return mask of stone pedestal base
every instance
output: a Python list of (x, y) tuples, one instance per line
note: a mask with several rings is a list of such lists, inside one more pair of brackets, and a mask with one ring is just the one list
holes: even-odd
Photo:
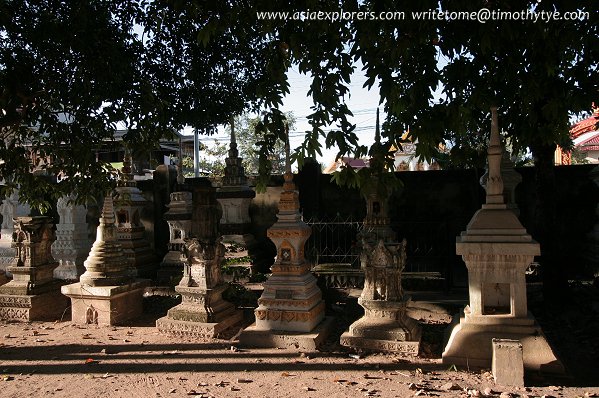
[(72, 322), (80, 324), (96, 324), (104, 326), (115, 325), (121, 324), (141, 315), (143, 308), (143, 303), (142, 298), (145, 287), (149, 286), (150, 280), (134, 280), (132, 283), (119, 286), (95, 286), (83, 285), (79, 283), (63, 286), (61, 290), (63, 294), (67, 296), (71, 299), (72, 312)]
[(177, 336), (204, 337), (212, 338), (219, 337), (220, 334), (227, 329), (241, 323), (243, 319), (243, 315), (241, 311), (233, 311), (228, 317), (217, 323), (187, 321), (174, 319), (167, 316), (161, 318), (156, 321), (156, 326), (161, 333)]
[[(260, 305), (255, 309), (256, 323), (257, 327), (263, 330), (275, 330), (305, 333), (310, 333), (325, 317), (325, 303), (320, 298), (320, 294), (312, 298), (312, 302), (316, 301), (316, 305), (310, 308), (311, 303), (308, 299), (304, 302), (297, 300), (297, 304), (292, 300), (286, 300), (273, 299), (275, 300), (260, 298), (259, 301)], [(295, 304), (295, 308), (291, 307)]]
[(303, 351), (316, 351), (327, 337), (333, 325), (333, 317), (325, 317), (312, 331), (303, 333), (299, 332), (282, 331), (261, 329), (254, 324), (243, 330), (239, 337), (239, 342), (242, 347), (262, 348), (291, 348)]
[(236, 324), (241, 323), (243, 319), (242, 311), (235, 309), (234, 305), (222, 299), (222, 293), (226, 288), (225, 284), (212, 289), (203, 289), (196, 287), (177, 286), (174, 290), (182, 295), (182, 303), (169, 310), (167, 316), (157, 320), (156, 325), (160, 332), (173, 335), (184, 335), (196, 337), (217, 337), (220, 333)]
[(407, 300), (400, 302), (393, 302), (373, 300), (366, 300), (361, 298), (357, 301), (365, 308), (365, 316), (350, 325), (349, 331), (341, 335), (340, 344), (358, 349), (374, 351), (397, 352), (417, 356), (421, 337), (421, 329), (417, 322), (406, 315)]
[(493, 338), (498, 339), (504, 339), (519, 340), (523, 348), (524, 370), (529, 371), (562, 375), (565, 371), (563, 365), (557, 358), (548, 343), (545, 336), (533, 316), (529, 313), (527, 318), (519, 318), (495, 316), (487, 316), (467, 318), (463, 313), (454, 316), (454, 321), (450, 327), (451, 333), (442, 356), (444, 364), (452, 364), (464, 366), (491, 368), (493, 352), (492, 343)]
[(69, 303), (67, 298), (58, 291), (59, 285), (55, 285), (55, 290), (36, 295), (12, 295), (4, 294), (0, 295), (0, 318), (6, 320), (13, 320), (26, 322), (42, 320), (49, 321), (53, 321), (62, 318), (68, 308)]

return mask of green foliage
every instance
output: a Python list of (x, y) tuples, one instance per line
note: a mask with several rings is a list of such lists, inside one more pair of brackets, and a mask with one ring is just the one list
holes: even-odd
[(243, 285), (239, 284), (240, 283), (231, 282), (227, 288), (223, 293), (222, 298), (234, 304), (237, 308), (244, 307), (257, 307), (258, 305), (257, 301), (258, 297), (254, 291), (246, 289)]
[[(283, 174), (285, 170), (285, 153), (284, 142), (280, 139), (264, 140), (262, 134), (266, 133), (262, 131), (257, 132), (257, 128), (262, 121), (260, 117), (251, 117), (246, 113), (234, 118), (237, 146), (246, 175), (259, 175), (260, 167), (260, 154), (262, 150), (268, 164), (264, 170), (268, 170), (268, 174)], [(215, 141), (214, 145), (209, 146), (202, 143), (200, 150), (200, 170), (209, 176), (224, 176), (225, 159), (228, 155), (228, 145)], [(290, 130), (295, 128), (295, 119), (292, 112), (288, 112), (283, 114)], [(184, 159), (184, 167), (193, 168), (193, 158)], [(230, 136), (230, 125), (226, 125), (226, 134)]]
[[(187, 125), (207, 131), (246, 110), (265, 111), (256, 125), (260, 186), (275, 167), (272, 156), (276, 143), (284, 139), (285, 116), (277, 109), (290, 88), (286, 72), (292, 64), (312, 78), (309, 93), (313, 103), (304, 142), (292, 155), (300, 168), (304, 159), (321, 153), (322, 145), (338, 148), (337, 156), (365, 157), (370, 151), (359, 144), (346, 100), (356, 62), (362, 63), (368, 87), (377, 86), (388, 119), (383, 123), (381, 146), (401, 146), (400, 134), (409, 128), (411, 138), (418, 141), (416, 156), (455, 165), (478, 164), (489, 129), (489, 106), (499, 106), (501, 127), (519, 154), (532, 150), (535, 160), (546, 159), (556, 145), (570, 149), (569, 117), (586, 109), (592, 101), (597, 101), (599, 52), (596, 40), (599, 35), (598, 11), (594, 0), (565, 1), (507, 0), (427, 0), (398, 4), (387, 0), (330, 0), (277, 3), (265, 0), (216, 2), (156, 0), (134, 2), (86, 1), (62, 2), (0, 1), (0, 159), (0, 178), (23, 186), (22, 195), (34, 206), (43, 207), (66, 192), (76, 191), (82, 201), (114, 185), (113, 171), (95, 159), (94, 150), (114, 144), (112, 134), (118, 123), (129, 129), (125, 138), (133, 148), (154, 146), (157, 140)], [(411, 12), (434, 10), (475, 12), (484, 7), (492, 11), (587, 12), (589, 19), (541, 21), (490, 20), (485, 22), (411, 19)], [(365, 12), (404, 11), (408, 17), (396, 20), (342, 19), (257, 19), (256, 11), (294, 12), (307, 11)], [(350, 170), (336, 179), (357, 185), (362, 176), (349, 177)], [(451, 146), (449, 158), (440, 151), (440, 143)], [(42, 174), (66, 177), (56, 184)]]
[[(236, 36), (208, 21), (215, 11), (178, 1), (145, 1), (115, 2), (106, 0), (57, 2), (48, 0), (33, 2), (8, 0), (0, 2), (0, 136), (0, 178), (10, 182), (3, 188), (3, 195), (17, 185), (21, 186), (21, 199), (44, 211), (64, 193), (76, 192), (79, 203), (102, 194), (115, 185), (114, 171), (103, 162), (96, 161), (96, 151), (115, 149), (113, 134), (117, 127), (128, 129), (124, 139), (134, 150), (154, 148), (161, 137), (171, 137), (174, 132), (187, 125), (206, 131), (252, 105), (257, 108), (264, 101), (260, 99), (269, 90), (264, 83), (270, 79), (264, 65), (254, 61), (267, 57), (266, 53), (272, 51), (270, 43), (251, 27), (245, 28), (245, 34)], [(60, 177), (56, 185), (52, 176)], [(199, 44), (198, 37), (207, 37)]]

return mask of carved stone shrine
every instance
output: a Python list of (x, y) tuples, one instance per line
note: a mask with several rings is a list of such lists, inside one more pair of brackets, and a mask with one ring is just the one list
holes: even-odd
[(185, 191), (178, 191), (170, 194), (170, 202), (168, 205), (168, 211), (164, 214), (164, 218), (167, 222), (169, 227), (169, 236), (168, 251), (160, 264), (158, 271), (158, 286), (176, 286), (181, 279), (187, 259), (182, 255), (185, 239), (189, 238), (191, 233), (192, 211), (192, 193)]
[(9, 280), (5, 277), (10, 275), (10, 271), (3, 277), (2, 275), (7, 271), (7, 267), (11, 264), (15, 256), (15, 250), (12, 246), (14, 226), (13, 221), (14, 217), (28, 216), (30, 213), (30, 208), (28, 204), (23, 204), (19, 203), (19, 190), (15, 189), (11, 194), (11, 195), (5, 198), (0, 206), (0, 213), (2, 216), (2, 222), (0, 232), (0, 285), (3, 284), (1, 280)]
[(448, 342), (442, 355), (443, 363), (467, 366), (490, 367), (492, 360), (492, 339), (519, 340), (523, 348), (524, 368), (529, 371), (555, 373), (563, 373), (564, 368), (551, 349), (540, 327), (527, 309), (525, 271), (536, 255), (540, 254), (539, 244), (528, 235), (516, 216), (504, 203), (504, 189), (500, 169), (502, 149), (498, 127), (496, 108), (491, 108), (492, 120), (491, 135), (488, 152), (489, 175), (486, 186), (486, 203), (475, 214), (462, 234), (456, 239), (456, 253), (462, 256), (468, 269), (469, 283), (469, 304), (454, 320)]
[(303, 222), (300, 212), (299, 194), (294, 185), (289, 159), (289, 142), (286, 146), (287, 158), (285, 180), (279, 203), (278, 221), (267, 231), (267, 235), (277, 247), (277, 256), (271, 268), (272, 274), (264, 284), (264, 292), (258, 300), (259, 307), (255, 310), (256, 323), (245, 329), (240, 336), (240, 344), (253, 347), (294, 347), (306, 350), (315, 350), (325, 337), (329, 328), (330, 320), (325, 318), (325, 306), (316, 278), (310, 273), (311, 265), (304, 257), (304, 246), (311, 233), (310, 227)]
[(52, 252), (59, 265), (54, 271), (54, 277), (58, 279), (76, 281), (85, 270), (83, 263), (87, 256), (91, 247), (91, 242), (88, 237), (88, 227), (86, 219), (87, 209), (82, 205), (77, 205), (73, 203), (74, 197), (70, 195), (59, 199), (57, 203), (57, 211), (59, 215), (59, 222), (56, 227), (56, 240), (52, 246)]
[(15, 251), (15, 255), (7, 270), (14, 276), (11, 281), (0, 287), (0, 318), (7, 320), (29, 321), (38, 320), (53, 320), (60, 319), (68, 306), (68, 300), (60, 294), (60, 281), (53, 278), (53, 271), (58, 265), (51, 253), (51, 245), (55, 239), (54, 226), (50, 217), (42, 216), (34, 217), (15, 217), (12, 247)]
[(97, 229), (96, 239), (87, 258), (84, 263), (85, 271), (81, 276), (79, 282), (62, 287), (62, 293), (71, 299), (72, 315), (72, 322), (82, 324), (114, 325), (121, 324), (141, 315), (143, 307), (142, 303), (144, 289), (150, 284), (150, 280), (136, 279), (131, 264), (125, 256), (120, 242), (118, 238), (112, 197), (109, 193), (105, 198), (99, 225)]
[(242, 312), (236, 309), (234, 305), (224, 300), (222, 296), (228, 285), (223, 282), (220, 268), (224, 253), (224, 247), (221, 242), (221, 238), (218, 232), (218, 224), (220, 217), (220, 211), (216, 201), (214, 188), (207, 181), (206, 186), (194, 187), (194, 205), (192, 219), (192, 237), (185, 239), (182, 261), (185, 263), (183, 277), (174, 290), (182, 295), (182, 303), (170, 309), (167, 315), (157, 320), (156, 325), (160, 332), (175, 335), (210, 337), (217, 337), (225, 330), (242, 322)]
[(118, 239), (122, 246), (124, 256), (126, 257), (133, 267), (136, 276), (146, 278), (154, 278), (157, 271), (159, 262), (154, 252), (145, 236), (145, 229), (141, 221), (141, 214), (147, 202), (139, 190), (133, 177), (130, 152), (126, 150), (120, 177), (115, 190), (114, 206), (116, 215), (116, 223)]
[(409, 300), (404, 296), (401, 283), (402, 273), (406, 263), (405, 240), (400, 243), (386, 243), (380, 238), (376, 244), (371, 244), (363, 239), (362, 244), (361, 264), (364, 272), (364, 287), (358, 301), (365, 311), (365, 315), (351, 325), (348, 332), (343, 333), (340, 340), (341, 345), (366, 350), (376, 351), (399, 352), (411, 355), (418, 355), (421, 333), (421, 329), (416, 321), (407, 316), (406, 310)]
[[(372, 243), (381, 239), (385, 242), (392, 242), (396, 240), (396, 235), (391, 228), (391, 222), (388, 213), (388, 201), (390, 192), (387, 192), (385, 197), (375, 190), (366, 195), (366, 216), (363, 223), (363, 229), (360, 233), (359, 240), (364, 239)], [(379, 115), (379, 109), (377, 108), (375, 136), (375, 141), (370, 151), (371, 158), (370, 161), (371, 167), (380, 166), (381, 168), (386, 154), (381, 142)], [(376, 180), (374, 186), (380, 183), (376, 177), (372, 177)]]
[[(224, 176), (222, 180), (222, 185), (217, 191), (217, 199), (222, 209), (222, 216), (220, 222), (220, 230), (223, 237), (223, 243), (228, 246), (240, 247), (240, 251), (230, 255), (225, 252), (225, 260), (229, 257), (245, 257), (248, 253), (248, 248), (252, 246), (255, 242), (253, 235), (250, 234), (251, 224), (251, 220), (249, 212), (249, 208), (255, 193), (248, 185), (241, 156), (239, 157), (235, 135), (235, 130), (233, 122), (231, 124), (231, 135), (230, 148), (228, 152), (228, 156), (225, 160)], [(248, 263), (243, 265), (251, 268), (251, 264)]]

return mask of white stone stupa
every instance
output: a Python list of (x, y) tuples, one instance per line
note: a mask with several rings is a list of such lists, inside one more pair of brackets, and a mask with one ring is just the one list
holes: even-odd
[(467, 366), (491, 367), (493, 353), (492, 339), (518, 340), (522, 344), (524, 368), (529, 371), (538, 371), (550, 373), (563, 373), (564, 368), (551, 349), (540, 327), (527, 309), (525, 271), (536, 255), (540, 255), (540, 246), (526, 231), (515, 214), (504, 202), (504, 189), (500, 169), (502, 149), (498, 127), (496, 108), (492, 108), (491, 136), (488, 151), (489, 172), (486, 187), (486, 203), (475, 214), (462, 234), (456, 239), (456, 253), (462, 256), (468, 269), (469, 283), (469, 304), (454, 320), (448, 342), (442, 355), (443, 363)]

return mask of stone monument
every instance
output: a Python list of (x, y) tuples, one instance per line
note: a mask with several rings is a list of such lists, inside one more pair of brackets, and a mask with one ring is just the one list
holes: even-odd
[(168, 211), (164, 214), (164, 218), (168, 225), (169, 229), (169, 236), (168, 251), (160, 264), (157, 275), (158, 285), (173, 288), (178, 284), (182, 277), (185, 264), (187, 260), (182, 255), (185, 240), (191, 236), (192, 211), (193, 207), (192, 194), (189, 190), (190, 189), (185, 183), (185, 178), (183, 174), (182, 155), (180, 150), (177, 169), (176, 186), (175, 191), (170, 194), (170, 201), (168, 205)]
[(118, 239), (112, 197), (109, 193), (105, 198), (96, 239), (84, 264), (86, 270), (81, 276), (79, 282), (61, 287), (62, 293), (71, 299), (72, 319), (74, 323), (85, 324), (112, 325), (121, 324), (140, 315), (142, 311), (142, 298), (145, 287), (151, 284), (149, 280), (134, 279), (134, 271), (124, 255), (122, 247)]
[(53, 271), (58, 265), (51, 253), (51, 244), (55, 240), (54, 227), (50, 217), (43, 216), (15, 218), (12, 247), (16, 253), (8, 269), (13, 276), (13, 280), (0, 287), (0, 318), (4, 319), (24, 321), (43, 320), (54, 320), (60, 318), (68, 306), (68, 300), (60, 294), (60, 281), (53, 279)]
[(385, 243), (382, 238), (374, 245), (363, 239), (362, 243), (361, 264), (364, 274), (364, 287), (358, 301), (365, 311), (365, 315), (351, 325), (348, 332), (343, 333), (340, 340), (341, 345), (362, 349), (378, 351), (399, 352), (418, 356), (421, 329), (417, 322), (406, 315), (406, 310), (409, 299), (404, 296), (401, 281), (401, 275), (406, 263), (405, 240), (400, 243)]
[[(361, 246), (361, 269), (364, 273), (364, 287), (358, 301), (365, 311), (365, 315), (351, 325), (348, 332), (342, 333), (340, 344), (354, 348), (377, 351), (398, 352), (413, 355), (418, 355), (421, 330), (417, 322), (406, 315), (409, 298), (404, 296), (402, 286), (402, 273), (406, 264), (406, 240), (397, 244), (395, 235), (390, 226), (390, 220), (387, 211), (389, 192), (383, 197), (378, 189), (379, 177), (372, 177), (376, 179), (373, 191), (366, 197), (367, 209), (363, 230), (359, 235)], [(385, 152), (380, 142), (379, 112), (377, 108), (375, 140), (370, 152), (372, 169), (385, 172), (384, 160)]]
[(498, 127), (496, 108), (491, 108), (492, 119), (491, 136), (488, 151), (489, 177), (486, 186), (486, 203), (475, 214), (462, 234), (456, 239), (456, 253), (462, 256), (468, 269), (469, 281), (469, 303), (460, 315), (455, 317), (447, 344), (442, 355), (443, 363), (468, 366), (490, 367), (492, 360), (492, 339), (502, 339), (519, 340), (523, 347), (523, 361), (526, 370), (554, 373), (561, 373), (565, 370), (549, 346), (541, 329), (527, 309), (525, 271), (536, 255), (540, 254), (539, 244), (528, 235), (516, 216), (504, 203), (503, 184), (500, 169), (502, 149)]
[(215, 192), (208, 182), (206, 187), (195, 187), (194, 192), (194, 206), (192, 218), (192, 237), (185, 239), (182, 260), (185, 265), (182, 279), (175, 288), (176, 292), (182, 295), (182, 303), (169, 310), (167, 316), (157, 320), (156, 325), (160, 332), (169, 334), (208, 337), (216, 337), (223, 331), (241, 322), (243, 317), (241, 311), (236, 310), (234, 306), (222, 298), (222, 293), (227, 289), (227, 284), (223, 283), (220, 266), (224, 254), (224, 250), (218, 230), (218, 225), (220, 214), (215, 196)]
[(70, 195), (59, 199), (57, 203), (57, 210), (60, 219), (56, 229), (56, 240), (52, 246), (52, 252), (59, 265), (54, 271), (54, 277), (58, 279), (67, 280), (78, 280), (80, 275), (85, 271), (83, 263), (87, 256), (91, 247), (91, 243), (88, 237), (88, 227), (86, 219), (87, 209), (82, 205), (73, 204), (74, 197)]
[[(385, 242), (396, 241), (396, 235), (391, 228), (391, 222), (388, 213), (388, 200), (390, 195), (390, 191), (385, 191), (384, 197), (378, 189), (376, 189), (366, 195), (367, 212), (363, 224), (363, 230), (361, 233), (361, 238), (371, 242), (375, 242), (381, 239)], [(377, 107), (375, 137), (375, 141), (370, 150), (370, 167), (374, 169), (384, 171), (384, 158), (386, 154), (381, 142), (379, 115), (379, 110)], [(377, 187), (379, 183), (377, 177), (373, 177), (375, 183), (371, 186)]]
[(304, 257), (304, 246), (311, 233), (310, 227), (303, 222), (299, 209), (299, 194), (294, 185), (289, 158), (289, 143), (287, 138), (286, 149), (286, 170), (283, 188), (278, 206), (278, 221), (267, 232), (267, 236), (276, 244), (277, 256), (271, 269), (272, 274), (264, 284), (264, 292), (258, 300), (259, 307), (255, 310), (256, 322), (241, 333), (240, 342), (243, 346), (262, 347), (294, 347), (306, 350), (315, 350), (326, 336), (331, 319), (325, 319), (325, 306), (316, 278), (310, 273), (311, 265)]
[(117, 235), (125, 256), (130, 263), (138, 277), (151, 278), (155, 277), (158, 267), (158, 261), (153, 250), (144, 235), (145, 229), (141, 221), (141, 214), (147, 203), (146, 199), (143, 197), (134, 180), (131, 166), (132, 162), (129, 150), (126, 149), (120, 177), (115, 190), (116, 194), (114, 200), (114, 205), (116, 216)]
[[(231, 257), (235, 257), (239, 258), (248, 256), (248, 250), (255, 243), (253, 237), (250, 233), (251, 225), (251, 219), (249, 213), (249, 208), (255, 193), (248, 185), (241, 157), (239, 155), (235, 134), (235, 128), (233, 120), (231, 122), (231, 129), (230, 148), (228, 152), (228, 156), (225, 160), (226, 164), (222, 181), (222, 185), (217, 191), (217, 199), (222, 209), (222, 217), (220, 221), (220, 230), (223, 237), (223, 243), (228, 247), (238, 247), (240, 250), (232, 254), (225, 253), (225, 259)], [(251, 272), (251, 265), (248, 261), (247, 263), (238, 265), (249, 267)]]
[(169, 236), (168, 251), (160, 264), (157, 276), (158, 276), (158, 286), (176, 286), (181, 279), (187, 259), (181, 257), (184, 247), (185, 239), (189, 238), (191, 233), (192, 203), (192, 193), (185, 191), (178, 191), (170, 193), (170, 203), (166, 206), (170, 209), (163, 215), (169, 226)]
[[(0, 231), (0, 285), (2, 284), (1, 279), (5, 279), (1, 275), (4, 275), (6, 269), (12, 262), (15, 256), (15, 250), (12, 246), (14, 226), (13, 221), (14, 217), (28, 216), (30, 212), (30, 208), (28, 204), (23, 204), (19, 203), (19, 189), (14, 189), (11, 195), (5, 198), (0, 206), (0, 212), (2, 216), (2, 222)], [(10, 276), (9, 271), (7, 276)]]

